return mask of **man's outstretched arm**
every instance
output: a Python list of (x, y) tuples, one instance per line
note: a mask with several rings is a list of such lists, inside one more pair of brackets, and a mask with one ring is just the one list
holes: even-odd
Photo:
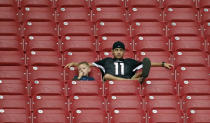
[(161, 63), (151, 63), (151, 66), (154, 67), (164, 67), (168, 69), (170, 69), (174, 66), (172, 64), (163, 62)]
[[(66, 64), (66, 66), (64, 68), (77, 67), (79, 63), (73, 62)], [(89, 65), (89, 66), (93, 67), (94, 65), (92, 63), (88, 63)]]

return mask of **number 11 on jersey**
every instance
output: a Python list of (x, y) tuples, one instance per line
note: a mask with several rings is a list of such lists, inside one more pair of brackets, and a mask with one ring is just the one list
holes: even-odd
[[(114, 63), (115, 67), (115, 75), (119, 75), (119, 73), (122, 75), (124, 75), (124, 63), (118, 63), (116, 62)], [(120, 68), (121, 68), (119, 72), (119, 66), (120, 64)]]

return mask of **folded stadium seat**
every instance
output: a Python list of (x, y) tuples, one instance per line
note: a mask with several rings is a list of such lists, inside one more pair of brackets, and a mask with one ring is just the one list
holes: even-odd
[(147, 111), (163, 109), (170, 109), (179, 110), (181, 108), (180, 105), (181, 103), (179, 97), (175, 95), (166, 96), (160, 95), (162, 96), (145, 96), (146, 106), (145, 106)]
[(136, 52), (136, 60), (140, 61), (144, 60), (142, 59), (146, 57), (148, 58), (152, 61), (150, 62), (156, 62), (160, 63), (164, 62), (171, 63), (171, 56), (169, 52)]
[(165, 109), (162, 110), (161, 109), (157, 110), (153, 110), (149, 111), (148, 116), (148, 122), (151, 123), (173, 123), (171, 122), (176, 123), (184, 123), (184, 117), (183, 113), (179, 110), (175, 110)]
[(99, 36), (129, 36), (130, 32), (129, 30), (129, 26), (128, 23), (122, 22), (97, 22), (96, 25), (96, 35)]
[(0, 24), (1, 28), (0, 33), (1, 36), (19, 36), (20, 35), (20, 31), (18, 30), (20, 30), (19, 25), (17, 22), (13, 21), (9, 22), (11, 21), (1, 21)]
[(56, 80), (60, 82), (62, 82), (63, 78), (63, 70), (62, 68), (57, 66), (58, 67), (52, 66), (29, 66), (28, 71), (29, 71), (28, 75), (29, 73), (29, 78), (28, 78), (31, 82), (35, 82), (35, 80)]
[(119, 0), (114, 0), (116, 1), (110, 0), (92, 0), (91, 2), (91, 6), (92, 8), (103, 7), (122, 7), (123, 8), (125, 3), (123, 2), (125, 1)]
[(0, 36), (0, 51), (16, 51), (24, 49), (23, 48), (23, 43), (20, 37), (18, 36)]
[(182, 66), (199, 67), (203, 67), (208, 66), (207, 58), (207, 54), (206, 54), (203, 52), (174, 52), (174, 63), (175, 67)]
[(208, 8), (200, 8), (200, 15), (201, 23), (203, 24), (207, 22), (210, 22), (210, 11), (209, 13), (210, 9), (210, 5)]
[[(210, 38), (207, 38), (208, 41), (206, 43), (206, 50), (208, 53), (209, 55), (210, 53)], [(209, 60), (209, 62), (210, 62), (210, 61)]]
[(31, 121), (29, 113), (29, 111), (25, 109), (0, 109), (1, 113), (0, 117), (0, 121), (4, 123), (18, 123), (16, 122), (23, 123), (30, 123)]
[[(168, 85), (166, 81), (167, 80), (147, 80), (144, 85), (143, 87), (142, 85), (142, 91), (143, 95), (176, 95), (177, 91), (176, 83), (174, 82), (172, 82), (169, 84)], [(149, 76), (148, 79), (150, 79), (151, 78), (149, 74)], [(154, 71), (149, 72), (151, 73)], [(170, 81), (169, 79), (168, 81)], [(164, 84), (165, 82), (166, 84)]]
[(54, 16), (56, 15), (53, 13), (53, 9), (46, 7), (24, 7), (26, 8), (22, 8), (23, 20), (21, 21), (26, 22), (26, 21), (29, 22), (53, 22), (55, 18)]
[(17, 7), (18, 1), (12, 0), (6, 0), (8, 1), (3, 0), (1, 1), (0, 2), (0, 7)]
[[(109, 57), (113, 58), (113, 57), (111, 50), (110, 52), (99, 52), (99, 56), (101, 60), (102, 59)], [(127, 53), (126, 51), (123, 58), (130, 58), (134, 59), (135, 58), (135, 54), (132, 52), (127, 51)]]
[(139, 8), (148, 8), (146, 7), (151, 8), (158, 8), (160, 3), (158, 2), (160, 1), (154, 0), (141, 1), (137, 0), (127, 0), (126, 3), (126, 7), (131, 8), (136, 8), (134, 7)]
[(57, 31), (55, 30), (57, 30), (55, 24), (51, 22), (28, 22), (24, 24), (24, 36), (55, 36), (57, 35)]
[(135, 123), (145, 123), (146, 121), (145, 111), (144, 113), (143, 110), (124, 110), (120, 109), (122, 110), (113, 110), (115, 111), (111, 112), (110, 119), (110, 123), (132, 123), (130, 122)]
[(164, 17), (165, 15), (164, 20), (166, 22), (193, 22), (197, 21), (197, 14), (198, 16), (197, 12), (198, 13), (196, 9), (192, 8), (172, 8), (168, 7), (170, 8), (165, 8), (164, 11)]
[(38, 80), (31, 81), (31, 94), (32, 96), (43, 95), (62, 95), (63, 97), (64, 93), (64, 83), (63, 81), (55, 80), (44, 80), (36, 79)]
[(96, 81), (83, 81), (79, 80), (81, 81), (68, 81), (68, 95), (73, 96), (77, 95), (82, 96), (89, 96), (94, 95), (92, 96), (102, 95), (103, 90), (102, 87), (102, 82), (100, 81), (94, 80)]
[(93, 36), (93, 25), (89, 22), (60, 22), (60, 31), (59, 29), (60, 33), (59, 31), (60, 34), (58, 35), (65, 36)]
[(19, 66), (24, 65), (25, 61), (25, 57), (23, 53), (24, 52), (18, 51), (0, 51), (0, 65), (3, 66)]
[(105, 90), (105, 94), (106, 96), (119, 95), (117, 96), (124, 95), (122, 96), (131, 95), (138, 95), (140, 94), (140, 90), (141, 86), (140, 87), (139, 81), (135, 80), (124, 80), (120, 81), (115, 80), (113, 81), (106, 81), (105, 84), (104, 88)]
[(172, 51), (176, 52), (177, 51), (204, 51), (204, 39), (202, 37), (198, 36), (172, 36), (171, 39)]
[[(69, 80), (72, 81), (75, 75), (76, 77), (78, 74), (78, 69), (75, 67), (70, 67), (68, 71), (69, 72), (65, 71), (65, 80)], [(95, 67), (93, 67), (92, 66), (91, 71), (89, 74), (90, 77), (92, 77), (97, 81), (101, 82), (102, 80), (102, 75), (99, 69)]]
[(210, 84), (209, 80), (184, 80), (185, 81), (180, 81), (179, 84), (179, 91), (181, 92), (179, 92), (181, 96), (186, 95), (210, 95), (210, 91), (209, 93), (210, 88)]
[(166, 34), (170, 37), (175, 36), (201, 36), (201, 32), (200, 25), (196, 23), (192, 22), (172, 22), (168, 24), (168, 34)]
[(132, 23), (133, 22), (158, 22), (163, 21), (163, 17), (162, 10), (159, 8), (129, 8), (128, 13), (129, 11), (129, 17), (128, 17), (130, 22)]
[(163, 7), (166, 8), (170, 8), (168, 7), (175, 8), (195, 8), (196, 2), (197, 1), (191, 0), (175, 0), (177, 1), (169, 0), (164, 0), (163, 3)]
[(53, 109), (40, 109), (35, 111), (34, 112), (33, 119), (33, 123), (42, 123), (46, 122), (51, 123), (67, 123), (71, 122), (69, 120), (70, 116), (69, 118), (69, 113), (63, 110)]
[(138, 95), (133, 96), (129, 95), (131, 96), (108, 96), (107, 99), (107, 107), (108, 112), (113, 112), (115, 110), (143, 110), (143, 102), (142, 98)]
[(209, 95), (207, 96), (183, 96), (183, 111), (186, 112), (190, 111), (191, 110), (210, 110), (210, 99)]
[(0, 105), (0, 109), (29, 109), (29, 100), (28, 96), (24, 95), (0, 95), (0, 99), (1, 101)]
[(164, 36), (165, 34), (166, 28), (165, 30), (165, 25), (163, 23), (159, 22), (136, 22), (131, 24), (132, 28), (131, 26), (132, 30), (132, 37), (139, 36)]
[(198, 122), (196, 123), (201, 122), (199, 123), (209, 122), (210, 120), (210, 116), (209, 118), (210, 114), (210, 110), (192, 110), (187, 112), (187, 117), (186, 122), (189, 123), (195, 123)]
[(26, 68), (23, 66), (0, 66), (0, 79), (12, 79), (16, 80), (14, 79), (22, 80), (26, 80)]
[(56, 36), (26, 36), (24, 42), (25, 40), (25, 50), (28, 51), (59, 51), (58, 41), (58, 37)]
[(1, 83), (0, 86), (1, 84), (0, 89), (0, 94), (3, 95), (27, 95), (27, 82), (23, 80), (13, 80), (5, 79), (1, 79), (0, 82)]
[(110, 52), (112, 49), (112, 45), (115, 43), (113, 42), (119, 41), (123, 42), (125, 46), (125, 50), (128, 51), (133, 51), (133, 46), (131, 37), (127, 36), (98, 36), (98, 40), (97, 38), (98, 44), (98, 51), (103, 52)]
[(0, 7), (0, 21), (17, 21), (18, 19), (18, 15), (17, 12), (18, 14), (18, 9), (14, 7)]
[(31, 0), (20, 0), (21, 7), (51, 7), (53, 3), (52, 1), (48, 0), (35, 0), (37, 1)]
[(158, 51), (156, 52), (161, 51), (169, 51), (169, 39), (167, 37), (163, 36), (136, 36), (134, 39), (134, 50), (137, 51)]
[(108, 123), (108, 117), (105, 111), (103, 110), (77, 110), (73, 112), (72, 121), (72, 122), (77, 123), (83, 123), (81, 122), (90, 123)]
[(39, 110), (40, 109), (47, 109), (49, 110), (54, 109), (67, 111), (68, 108), (67, 105), (68, 107), (67, 102), (67, 98), (63, 96), (56, 96), (49, 95), (45, 96), (33, 96), (32, 101), (32, 110), (35, 111)]
[(125, 22), (126, 18), (126, 13), (125, 9), (124, 9), (120, 7), (103, 7), (99, 8), (92, 8), (93, 10), (93, 15), (92, 13), (93, 18), (93, 22), (108, 22), (106, 21), (111, 22)]
[(61, 7), (63, 8), (59, 8), (58, 11), (57, 15), (57, 19), (59, 22), (68, 21), (72, 22), (77, 21), (75, 22), (80, 21), (90, 21), (90, 10), (87, 8), (77, 7), (75, 8), (71, 7), (73, 8)]
[(62, 42), (61, 51), (76, 52), (95, 52), (96, 50), (96, 41), (95, 37), (91, 36), (62, 36), (61, 39)]
[(57, 50), (57, 52), (55, 51), (29, 51), (27, 54), (27, 64), (33, 66), (57, 66), (61, 65), (62, 62), (61, 55)]
[(55, 0), (57, 7), (57, 8), (70, 7), (80, 7), (87, 8), (89, 5), (89, 1), (87, 0), (86, 1), (82, 0), (57, 0), (56, 2)]
[(193, 80), (208, 80), (209, 78), (208, 74), (209, 72), (207, 67), (183, 67), (179, 66), (181, 67), (177, 67), (176, 72), (176, 78), (178, 82), (180, 82), (186, 80), (188, 81)]
[(210, 22), (206, 23), (204, 25), (204, 34), (207, 39), (210, 35), (210, 30), (209, 32), (210, 28)]
[(199, 0), (198, 3), (198, 7), (201, 8), (205, 8), (206, 6), (206, 8), (210, 7), (210, 4), (208, 0)]
[(71, 96), (70, 99), (70, 108), (71, 112), (73, 112), (77, 110), (83, 110), (81, 109), (86, 110), (104, 110), (106, 109), (106, 105), (105, 102), (104, 97), (100, 96)]

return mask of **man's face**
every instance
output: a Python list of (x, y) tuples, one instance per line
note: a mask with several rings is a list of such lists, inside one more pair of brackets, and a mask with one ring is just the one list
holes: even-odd
[(113, 53), (114, 58), (119, 58), (117, 59), (122, 58), (123, 58), (125, 50), (121, 48), (116, 48), (112, 50), (112, 55)]
[(81, 75), (85, 76), (88, 76), (88, 74), (90, 71), (89, 65), (88, 67), (86, 64), (82, 64), (78, 66), (78, 69), (79, 73), (84, 73)]

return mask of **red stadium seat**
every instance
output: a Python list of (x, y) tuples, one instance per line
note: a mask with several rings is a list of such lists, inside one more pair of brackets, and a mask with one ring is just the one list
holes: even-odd
[(79, 7), (81, 8), (77, 7), (79, 8), (60, 8), (58, 11), (57, 18), (60, 22), (67, 21), (73, 22), (74, 21), (78, 22), (79, 21), (90, 21), (90, 10), (86, 8), (83, 8)]
[(0, 21), (17, 21), (18, 20), (17, 9), (14, 7), (0, 7)]
[(174, 62), (176, 67), (181, 66), (195, 66), (199, 67), (206, 66), (208, 65), (207, 60), (207, 55), (205, 53), (201, 52), (175, 52), (174, 55), (174, 59), (175, 57)]
[(203, 24), (210, 21), (210, 13), (208, 11), (210, 10), (210, 6), (207, 8), (200, 8), (200, 14), (201, 18), (200, 16), (201, 20), (201, 24), (202, 22)]
[(130, 22), (159, 22), (163, 20), (163, 16), (162, 12), (160, 8), (130, 8), (129, 11), (129, 18)]
[(86, 110), (104, 110), (105, 108), (104, 98), (101, 96), (74, 96), (70, 97), (70, 103), (71, 101), (70, 108), (72, 112), (78, 110), (83, 110), (81, 109)]
[(24, 65), (25, 59), (24, 54), (20, 51), (0, 51), (1, 56), (0, 57), (0, 65), (9, 66), (20, 65)]
[(25, 37), (25, 49), (28, 51), (57, 51), (58, 49), (58, 37), (54, 36), (29, 36)]
[(197, 13), (196, 9), (190, 8), (165, 8), (164, 13), (165, 17), (165, 21), (168, 22), (193, 22), (197, 21)]
[(5, 1), (6, 0), (1, 0), (0, 3), (0, 7), (17, 7), (18, 1), (13, 0), (9, 0)]
[(53, 80), (33, 80), (35, 81), (31, 81), (32, 85), (31, 90), (31, 94), (32, 96), (41, 95), (64, 95), (64, 83), (63, 81)]
[(134, 47), (135, 51), (168, 51), (169, 49), (169, 41), (166, 37), (160, 36), (138, 36), (140, 37), (135, 37), (134, 40), (134, 45), (135, 43)]
[(126, 18), (126, 13), (125, 15), (126, 11), (125, 10), (119, 7), (104, 7), (102, 8), (93, 8), (93, 22), (99, 22), (103, 21), (104, 22), (108, 21), (111, 22), (124, 22)]
[(163, 23), (159, 22), (135, 22), (137, 23), (132, 23), (132, 35), (133, 37), (138, 36), (164, 36), (165, 34), (165, 25)]
[(125, 46), (126, 51), (132, 51), (133, 48), (132, 43), (132, 39), (130, 37), (126, 36), (99, 36), (98, 39), (98, 50), (101, 51), (106, 52), (110, 52), (112, 49), (112, 44), (113, 46), (114, 42), (119, 41), (123, 42)]
[(100, 81), (69, 81), (68, 84), (68, 94), (71, 96), (79, 95), (86, 96), (95, 95), (93, 96), (102, 95), (102, 82)]
[(140, 1), (138, 0), (127, 0), (126, 5), (128, 8), (135, 8), (135, 7), (139, 8), (143, 7), (141, 8), (146, 7), (144, 8), (149, 7), (147, 8), (152, 7), (159, 7), (159, 3), (160, 5), (159, 1), (155, 0)]
[(79, 52), (83, 52), (96, 51), (96, 42), (94, 37), (92, 36), (64, 36), (61, 38), (62, 42), (62, 51), (68, 51)]
[(206, 8), (210, 7), (210, 4), (208, 0), (199, 0), (198, 2), (199, 8), (203, 8), (208, 7)]
[(127, 123), (142, 123), (146, 122), (145, 119), (146, 121), (145, 113), (141, 110), (113, 110), (115, 111), (111, 112), (111, 122), (109, 123), (122, 123), (120, 122)]
[(56, 4), (58, 8), (67, 7), (80, 7), (87, 8), (88, 6), (89, 1), (79, 0), (58, 0), (56, 3)]
[(100, 123), (106, 123), (108, 122), (108, 118), (106, 113), (102, 110), (77, 110), (73, 113), (72, 122), (79, 123), (85, 122), (86, 123), (97, 123), (95, 122)]
[[(100, 52), (99, 55), (100, 55), (100, 59), (103, 59), (109, 57), (113, 58), (112, 52)], [(124, 58), (133, 58), (134, 60), (135, 56), (133, 52), (126, 51), (128, 52), (125, 52), (123, 59)]]
[(96, 23), (96, 32), (97, 36), (129, 36), (129, 27), (127, 23), (121, 22), (99, 22), (101, 23)]
[(19, 24), (14, 21), (13, 22), (5, 21), (7, 22), (3, 21), (5, 22), (0, 22), (1, 30), (0, 31), (0, 35), (3, 36), (19, 36), (20, 34), (19, 28)]
[(55, 24), (50, 22), (28, 22), (24, 24), (25, 29), (24, 31), (24, 35), (27, 36), (53, 36), (57, 35)]
[(112, 1), (114, 0), (93, 0), (91, 1), (91, 5), (92, 9), (94, 6), (95, 8), (98, 7), (124, 7), (124, 1), (118, 0)]
[(92, 36), (93, 34), (93, 28), (91, 23), (87, 22), (63, 22), (61, 23), (60, 24), (60, 35), (63, 36)]
[(188, 113), (187, 118), (188, 116), (187, 121), (187, 122), (191, 123), (191, 122), (195, 123), (196, 122), (204, 123), (205, 122), (209, 122), (210, 120), (210, 116), (209, 118), (210, 112), (210, 110), (192, 110), (188, 112), (186, 113)]
[(61, 56), (59, 52), (51, 51), (29, 51), (31, 52), (27, 54), (28, 65), (37, 66), (57, 66), (61, 65), (62, 59), (61, 61)]
[(143, 109), (143, 103), (141, 97), (139, 95), (133, 96), (129, 95), (131, 96), (108, 96), (107, 101), (108, 101), (107, 104), (108, 110), (109, 112), (113, 112), (115, 110), (141, 110)]
[(202, 37), (196, 36), (174, 36), (171, 38), (172, 50), (175, 51), (203, 51), (204, 49), (204, 39)]
[(32, 121), (29, 119), (29, 114), (27, 110), (23, 109), (0, 109), (1, 113), (0, 117), (0, 121), (4, 123), (18, 123), (16, 122), (23, 123), (28, 123)]
[(51, 7), (52, 5), (52, 1), (46, 0), (35, 0), (37, 1), (31, 0), (20, 0), (21, 4), (21, 7)]
[(151, 80), (149, 81), (156, 80), (174, 80), (174, 74), (173, 70), (169, 70), (165, 68), (160, 67), (156, 68), (152, 67), (154, 68), (151, 68), (149, 75), (147, 78), (147, 80)]
[(1, 95), (0, 97), (1, 101), (0, 105), (0, 109), (29, 109), (29, 100), (27, 96), (23, 95)]
[(21, 37), (15, 36), (0, 36), (0, 51), (15, 51), (22, 50), (23, 46), (23, 44), (20, 38)]
[(208, 22), (209, 23), (205, 23), (204, 26), (204, 34), (206, 38), (207, 36), (207, 39), (210, 35), (210, 23)]
[(120, 81), (119, 80), (117, 81), (109, 81), (105, 82), (105, 94), (108, 96), (117, 95), (121, 96), (119, 95), (136, 95), (140, 94), (140, 85), (138, 81), (134, 80), (126, 80), (122, 81), (124, 80)]
[(26, 80), (26, 68), (22, 66), (0, 66), (0, 79), (15, 79), (22, 80)]
[(170, 0), (166, 0), (162, 2), (164, 3), (163, 4), (164, 8), (170, 8), (168, 7), (175, 8), (195, 8), (196, 1), (190, 0), (175, 0), (177, 1)]
[(208, 68), (204, 67), (179, 67), (175, 70), (177, 70), (176, 75), (177, 73), (176, 78), (178, 81), (182, 81), (187, 80), (187, 81), (192, 80), (208, 80), (209, 76), (208, 78)]
[(27, 94), (27, 83), (25, 81), (21, 80), (6, 80), (2, 79), (4, 80), (0, 80), (1, 84), (0, 89), (0, 94), (9, 95), (23, 95)]

